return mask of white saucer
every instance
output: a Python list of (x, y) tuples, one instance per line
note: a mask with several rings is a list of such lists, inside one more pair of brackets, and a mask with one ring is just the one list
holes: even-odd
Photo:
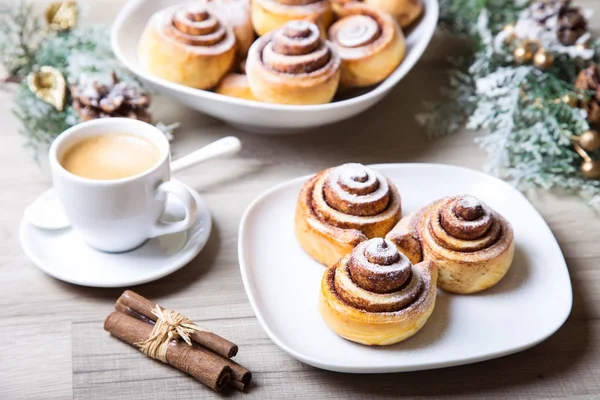
[(480, 172), (460, 167), (430, 164), (384, 164), (374, 166), (396, 184), (401, 194), (403, 213), (407, 214), (441, 197), (465, 193), (477, 196), (508, 219), (513, 224), (516, 246), (514, 262), (506, 276), (494, 287), (478, 294), (459, 296), (439, 291), (433, 314), (420, 332), (406, 341), (388, 347), (368, 347), (342, 339), (332, 332), (321, 318), (317, 308), (321, 277), (326, 269), (303, 252), (294, 235), (294, 212), (300, 188), (309, 177), (305, 176), (279, 185), (261, 196), (248, 208), (242, 220), (239, 233), (238, 250), (242, 279), (251, 304), (260, 323), (274, 343), (297, 359), (316, 367), (340, 372), (367, 373), (397, 372), (445, 367), (470, 363), (498, 357), (526, 349), (546, 339), (562, 325), (570, 313), (572, 302), (570, 278), (563, 255), (551, 231), (541, 216), (523, 195), (505, 182)]
[[(205, 245), (211, 232), (211, 217), (208, 208), (198, 193), (186, 186), (194, 196), (198, 209), (198, 221), (187, 231), (151, 239), (138, 248), (128, 252), (116, 254), (105, 253), (95, 250), (84, 243), (80, 236), (71, 228), (56, 230), (46, 230), (34, 227), (23, 218), (20, 225), (20, 240), (23, 251), (36, 266), (48, 274), (58, 279), (78, 285), (96, 287), (122, 287), (135, 285), (157, 280), (181, 268), (193, 259)], [(175, 221), (184, 218), (184, 209), (174, 198), (168, 197), (165, 220)], [(42, 196), (48, 195), (47, 191)]]

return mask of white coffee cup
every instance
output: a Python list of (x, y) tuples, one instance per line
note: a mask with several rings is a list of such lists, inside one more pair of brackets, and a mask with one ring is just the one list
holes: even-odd
[[(54, 187), (71, 225), (82, 237), (87, 244), (96, 249), (107, 252), (122, 252), (136, 248), (150, 238), (186, 230), (194, 223), (197, 217), (197, 205), (191, 193), (181, 184), (170, 180), (170, 155), (169, 142), (161, 131), (148, 123), (126, 118), (104, 118), (78, 124), (65, 131), (56, 138), (50, 147), (49, 160)], [(160, 153), (160, 160), (147, 170), (134, 176), (111, 180), (97, 180), (85, 178), (69, 172), (61, 165), (60, 161), (65, 152), (76, 143), (88, 137), (124, 133), (133, 134), (144, 138), (154, 144)], [(169, 223), (161, 221), (164, 212), (168, 193), (176, 196), (183, 206), (186, 213), (184, 220)]]

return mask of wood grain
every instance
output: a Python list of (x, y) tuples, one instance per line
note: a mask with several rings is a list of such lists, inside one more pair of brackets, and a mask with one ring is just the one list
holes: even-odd
[[(521, 353), (486, 362), (448, 369), (399, 374), (353, 376), (318, 370), (298, 362), (276, 347), (261, 329), (246, 298), (237, 263), (237, 229), (243, 211), (252, 199), (276, 183), (344, 162), (439, 162), (481, 169), (486, 156), (473, 142), (473, 134), (465, 133), (431, 142), (426, 140), (422, 128), (414, 122), (414, 114), (421, 110), (421, 101), (435, 99), (445, 79), (443, 61), (448, 45), (438, 34), (421, 62), (380, 105), (364, 114), (334, 126), (291, 137), (254, 136), (242, 132), (159, 97), (153, 107), (157, 120), (183, 122), (173, 145), (175, 158), (224, 135), (238, 135), (245, 146), (240, 156), (218, 161), (182, 172), (178, 178), (200, 191), (209, 205), (216, 225), (207, 247), (189, 266), (159, 281), (134, 288), (139, 293), (180, 312), (241, 346), (236, 360), (254, 371), (253, 388), (246, 394), (230, 391), (218, 396), (190, 378), (158, 362), (147, 360), (131, 347), (107, 335), (101, 325), (122, 290), (90, 289), (62, 283), (37, 270), (20, 251), (17, 228), (24, 208), (51, 184), (46, 173), (31, 161), (18, 133), (18, 122), (10, 113), (12, 89), (0, 89), (0, 272), (0, 305), (2, 320), (0, 327), (0, 399), (198, 399), (223, 397), (240, 398), (363, 399), (431, 396), (442, 399), (528, 399), (549, 398), (594, 399), (600, 390), (600, 219), (578, 199), (558, 194), (539, 193), (530, 199), (552, 228), (567, 259), (573, 285), (574, 303), (572, 314), (564, 326), (544, 343)], [(123, 0), (87, 1), (91, 18), (110, 22)], [(600, 12), (598, 0), (583, 0), (575, 2)], [(594, 18), (593, 25), (600, 29), (600, 19)]]

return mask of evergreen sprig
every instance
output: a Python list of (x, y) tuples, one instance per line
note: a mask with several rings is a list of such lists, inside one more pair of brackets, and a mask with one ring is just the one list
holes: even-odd
[[(420, 116), (430, 135), (435, 137), (455, 132), (466, 126), (468, 130), (486, 132), (475, 140), (490, 154), (486, 167), (489, 172), (508, 180), (522, 190), (558, 188), (584, 197), (593, 206), (600, 207), (600, 181), (586, 179), (579, 170), (582, 159), (574, 150), (571, 137), (589, 129), (586, 112), (561, 101), (566, 95), (577, 96), (574, 84), (578, 72), (594, 60), (580, 60), (565, 54), (557, 54), (550, 70), (544, 71), (529, 65), (517, 65), (513, 55), (514, 46), (497, 40), (497, 36), (505, 25), (515, 23), (521, 12), (533, 1), (509, 0), (441, 0), (441, 24), (453, 33), (472, 37), (476, 44), (472, 53), (465, 55), (450, 73), (450, 85), (441, 92), (448, 101), (426, 105), (427, 114)], [(596, 52), (596, 61), (600, 60), (600, 54)]]
[(529, 4), (531, 0), (440, 0), (440, 25), (453, 33), (458, 35), (477, 36), (478, 31), (477, 22), (482, 11), (486, 10), (490, 17), (490, 29), (492, 33), (496, 33), (507, 23), (511, 21), (516, 21), (519, 15)]
[(31, 18), (33, 14), (31, 5), (26, 4), (23, 2), (12, 3), (8, 1), (0, 2), (0, 65), (4, 66), (10, 78), (14, 80), (22, 78), (31, 68), (36, 47), (40, 39), (41, 26), (39, 18)]
[[(70, 85), (78, 83), (82, 76), (97, 76), (99, 80), (110, 78), (111, 72), (115, 72), (119, 79), (135, 84), (140, 84), (116, 59), (110, 47), (109, 34), (109, 27), (102, 24), (79, 24), (71, 30), (63, 32), (53, 32), (46, 29), (40, 16), (34, 13), (31, 6), (24, 1), (0, 0), (0, 63), (8, 74), (7, 82), (21, 82), (15, 93), (13, 108), (13, 113), (22, 123), (21, 134), (26, 137), (28, 146), (34, 150), (33, 155), (37, 156), (40, 150), (44, 151), (56, 136), (69, 127), (81, 121), (79, 116), (72, 107), (68, 93), (64, 111), (58, 111), (52, 106), (39, 99), (29, 89), (24, 80), (28, 73), (38, 70), (42, 66), (51, 66), (58, 69)], [(158, 122), (157, 126), (169, 137), (177, 125), (166, 125)]]

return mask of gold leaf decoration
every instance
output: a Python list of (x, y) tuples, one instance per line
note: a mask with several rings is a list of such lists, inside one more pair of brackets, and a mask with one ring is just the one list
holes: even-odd
[(78, 12), (77, 3), (73, 1), (61, 2), (51, 3), (46, 10), (45, 16), (49, 29), (59, 32), (68, 30), (72, 28), (76, 25), (78, 18)]
[(39, 72), (33, 72), (28, 75), (27, 82), (30, 90), (39, 98), (45, 102), (50, 104), (55, 107), (58, 111), (62, 111), (64, 107), (66, 94), (66, 84), (65, 79), (60, 71), (54, 67), (44, 66), (40, 68)]

